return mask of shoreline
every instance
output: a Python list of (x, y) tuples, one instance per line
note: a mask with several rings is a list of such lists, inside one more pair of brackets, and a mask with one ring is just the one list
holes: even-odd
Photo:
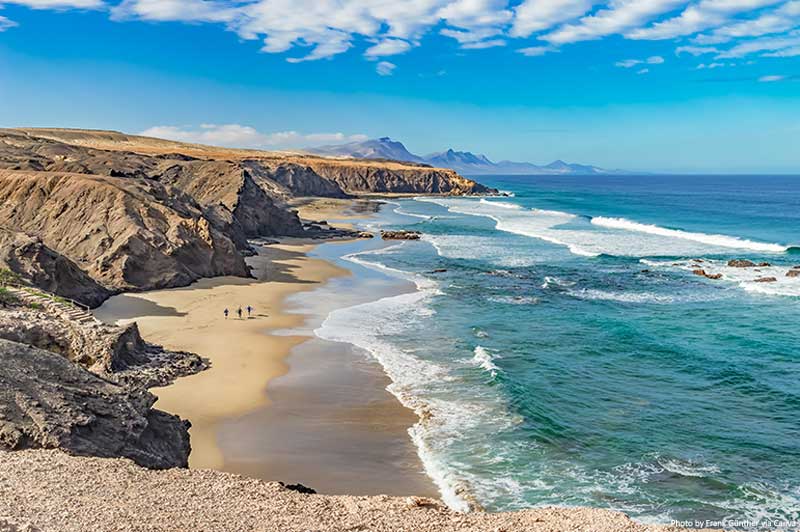
[[(379, 364), (347, 345), (318, 340), (306, 323), (320, 313), (320, 309), (297, 308), (289, 301), (299, 294), (320, 290), (334, 280), (348, 280), (348, 287), (357, 283), (351, 270), (308, 254), (323, 244), (343, 245), (353, 241), (314, 241), (283, 239), (280, 243), (258, 247), (259, 254), (248, 259), (256, 279), (226, 277), (200, 280), (189, 287), (115, 296), (95, 311), (100, 320), (124, 324), (136, 321), (145, 340), (174, 349), (197, 353), (212, 362), (209, 370), (181, 379), (169, 386), (150, 390), (159, 398), (156, 407), (189, 420), (192, 450), (189, 460), (190, 468), (226, 471), (264, 479), (303, 483), (325, 493), (415, 495), (439, 496), (424, 468), (407, 431), (418, 418), (385, 389), (391, 383)], [(338, 222), (363, 218), (371, 212), (362, 199), (357, 211), (355, 200), (341, 200), (315, 211), (313, 204), (302, 207), (301, 217), (319, 219), (321, 214)], [(239, 320), (235, 311), (239, 307), (254, 306), (253, 317)], [(229, 308), (232, 316), (225, 320), (221, 310)], [(335, 357), (339, 364), (332, 365), (325, 357)], [(328, 371), (316, 370), (324, 364)], [(373, 293), (360, 295), (372, 299)]]

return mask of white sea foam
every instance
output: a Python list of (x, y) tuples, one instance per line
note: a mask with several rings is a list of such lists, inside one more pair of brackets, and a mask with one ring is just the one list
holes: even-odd
[(718, 254), (729, 253), (731, 248), (769, 251), (777, 253), (786, 251), (787, 247), (776, 244), (761, 243), (724, 235), (708, 235), (668, 229), (640, 224), (626, 220), (600, 217), (592, 219), (592, 223), (584, 223), (574, 214), (558, 211), (538, 209), (526, 209), (517, 204), (483, 199), (477, 201), (469, 199), (416, 197), (417, 201), (431, 202), (446, 207), (450, 212), (494, 219), (498, 230), (522, 235), (566, 247), (574, 254), (589, 257), (603, 255), (646, 257), (651, 256), (677, 256)]
[[(640, 262), (654, 268), (678, 269), (689, 272), (697, 270), (703, 270), (709, 275), (721, 275), (721, 282), (733, 283), (745, 291), (756, 294), (774, 296), (800, 297), (800, 277), (788, 277), (787, 274), (791, 268), (787, 266), (767, 266), (743, 268), (732, 267), (727, 265), (727, 261), (721, 260), (699, 259), (684, 259), (677, 261), (656, 261), (643, 259)], [(758, 279), (775, 278), (774, 282), (759, 282)]]
[(515, 305), (535, 305), (539, 303), (539, 299), (537, 297), (529, 296), (490, 296), (487, 300), (497, 303)]
[(481, 346), (477, 346), (474, 350), (474, 355), (471, 361), (473, 364), (480, 367), (495, 377), (500, 369), (494, 362), (495, 358), (487, 349)]
[[(426, 472), (438, 487), (446, 504), (455, 510), (466, 511), (470, 508), (471, 485), (482, 481), (480, 476), (467, 474), (460, 463), (451, 463), (450, 447), (471, 434), (506, 430), (520, 421), (509, 414), (503, 399), (491, 390), (474, 390), (468, 395), (460, 394), (460, 384), (447, 367), (421, 357), (416, 351), (403, 349), (391, 339), (396, 336), (402, 337), (407, 331), (425, 329), (425, 321), (434, 313), (430, 303), (440, 292), (436, 282), (417, 275), (390, 267), (369, 258), (375, 251), (351, 254), (345, 259), (392, 275), (414, 281), (418, 287), (417, 291), (332, 311), (314, 334), (325, 340), (349, 343), (369, 354), (381, 364), (392, 383), (387, 388), (404, 406), (415, 411), (420, 421), (408, 430), (415, 445)], [(385, 248), (382, 253), (392, 253), (392, 248)]]
[(780, 244), (757, 242), (733, 236), (692, 232), (666, 228), (654, 225), (640, 223), (621, 218), (595, 217), (590, 220), (593, 225), (609, 228), (619, 229), (693, 241), (712, 246), (739, 249), (746, 249), (754, 251), (770, 253), (782, 253), (788, 250), (788, 247)]
[(571, 296), (579, 299), (588, 300), (614, 301), (625, 303), (650, 303), (667, 304), (676, 302), (677, 298), (671, 295), (646, 292), (617, 292), (592, 289), (582, 289), (578, 290), (569, 290), (567, 293)]
[(544, 283), (540, 286), (544, 289), (546, 289), (553, 285), (561, 287), (570, 287), (575, 285), (576, 283), (572, 281), (568, 281), (552, 276), (545, 276)]
[(445, 258), (456, 259), (483, 260), (503, 267), (523, 267), (537, 264), (541, 259), (531, 255), (528, 250), (516, 248), (507, 241), (497, 238), (471, 235), (433, 234), (423, 234), (422, 240), (431, 244), (436, 250), (438, 255)]

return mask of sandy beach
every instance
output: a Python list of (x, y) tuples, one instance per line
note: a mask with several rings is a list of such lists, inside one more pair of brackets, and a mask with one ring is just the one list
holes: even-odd
[[(259, 478), (305, 483), (324, 493), (436, 495), (436, 490), (427, 478), (406, 432), (417, 418), (384, 389), (389, 382), (380, 367), (351, 352), (349, 346), (319, 341), (308, 329), (292, 335), (284, 331), (301, 328), (308, 316), (297, 310), (287, 311), (288, 296), (317, 289), (332, 279), (351, 276), (350, 271), (323, 260), (306, 256), (321, 242), (290, 240), (258, 247), (258, 255), (248, 259), (256, 279), (228, 277), (201, 280), (190, 287), (115, 296), (94, 313), (100, 320), (124, 324), (136, 321), (146, 341), (199, 354), (211, 361), (211, 369), (177, 381), (173, 386), (151, 390), (159, 397), (157, 407), (192, 421), (190, 467), (234, 472)], [(357, 219), (370, 211), (362, 205), (340, 199), (304, 205), (303, 214), (313, 219)], [(270, 383), (282, 376), (279, 387), (273, 391)], [(246, 306), (253, 306), (252, 316), (247, 316)], [(239, 307), (244, 310), (241, 320), (236, 313)], [(227, 320), (222, 312), (227, 308), (231, 312)]]

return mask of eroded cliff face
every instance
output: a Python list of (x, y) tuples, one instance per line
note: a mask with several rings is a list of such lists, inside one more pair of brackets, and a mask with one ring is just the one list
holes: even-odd
[(365, 161), (345, 161), (318, 159), (310, 162), (310, 166), (320, 175), (334, 181), (346, 192), (352, 194), (377, 193), (432, 194), (455, 195), (470, 195), (496, 193), (496, 191), (459, 175), (454, 170), (432, 168), (424, 166), (414, 166), (388, 162), (382, 164)]
[(2, 408), (0, 419), (0, 449), (11, 450), (38, 448), (58, 448), (76, 455), (107, 457), (124, 457), (146, 467), (160, 469), (175, 467), (187, 467), (190, 449), (188, 430), (189, 424), (176, 416), (152, 409), (157, 397), (142, 389), (126, 387), (100, 378), (55, 353), (0, 338), (0, 366), (4, 367), (0, 379), (0, 404)]
[(226, 275), (249, 276), (242, 256), (250, 253), (248, 238), (284, 236), (324, 236), (321, 227), (303, 223), (286, 202), (298, 196), (346, 197), (351, 194), (380, 193), (437, 194), (453, 195), (491, 193), (488, 189), (449, 170), (398, 162), (332, 159), (304, 154), (215, 148), (100, 131), (0, 129), (0, 228), (41, 242), (22, 245), (18, 237), (0, 238), (0, 260), (26, 274), (25, 278), (36, 286), (95, 306), (112, 292), (183, 286), (203, 277)]
[(233, 240), (213, 224), (198, 205), (186, 194), (148, 179), (108, 177), (65, 173), (8, 171), (0, 170), (0, 225), (38, 237), (48, 247), (69, 259), (105, 287), (113, 291), (142, 290), (186, 285), (199, 278), (226, 275), (248, 276), (249, 271)]
[(0, 228), (0, 268), (12, 271), (24, 282), (60, 296), (74, 300), (91, 307), (99, 306), (111, 293), (94, 280), (71, 260), (46, 246), (40, 238), (30, 236), (21, 232)]

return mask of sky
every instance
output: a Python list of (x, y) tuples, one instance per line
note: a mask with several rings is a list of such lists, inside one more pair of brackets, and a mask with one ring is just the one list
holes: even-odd
[(674, 173), (800, 173), (800, 0), (28, 0), (0, 0), (0, 126), (70, 127), (108, 129), (211, 144), (270, 149), (293, 149), (390, 136), (420, 155), (451, 148), (485, 154), (491, 159), (548, 163), (557, 159), (609, 168)]

